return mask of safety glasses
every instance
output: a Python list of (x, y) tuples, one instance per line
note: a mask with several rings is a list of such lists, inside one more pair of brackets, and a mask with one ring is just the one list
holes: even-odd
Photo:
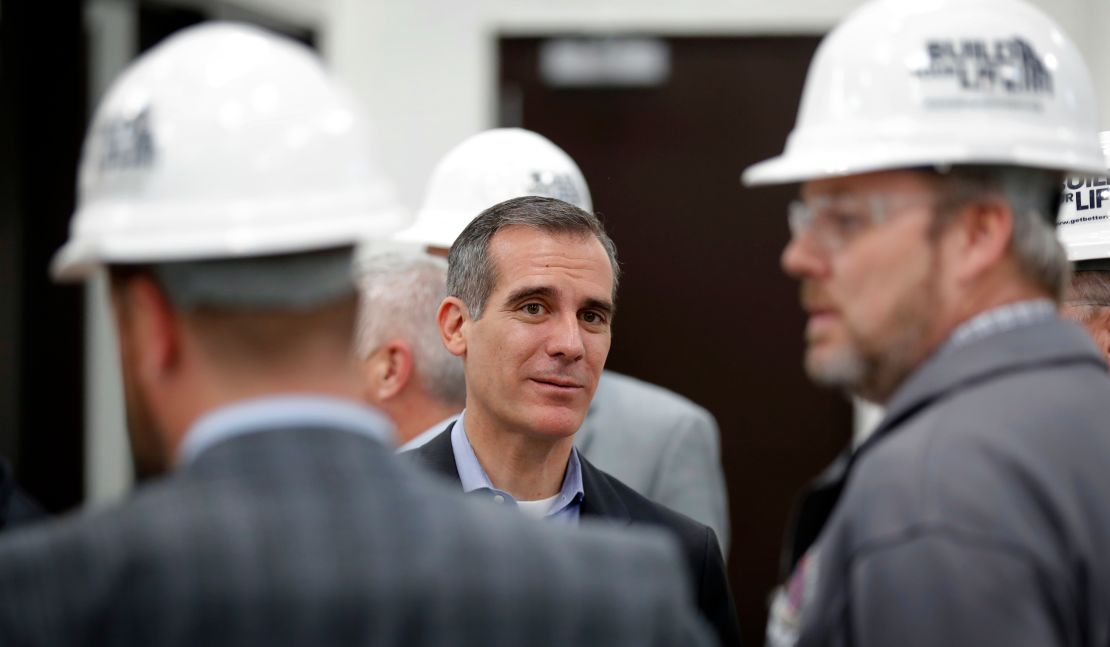
[(862, 195), (847, 194), (819, 196), (791, 202), (788, 208), (788, 222), (792, 236), (797, 238), (808, 231), (825, 250), (836, 251), (842, 249), (865, 232), (887, 221), (893, 217), (910, 211), (913, 207), (933, 204), (935, 200), (934, 194), (924, 192), (920, 193), (873, 193)]

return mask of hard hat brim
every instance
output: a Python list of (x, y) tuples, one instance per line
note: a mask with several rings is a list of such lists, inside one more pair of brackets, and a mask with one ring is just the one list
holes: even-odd
[(414, 224), (394, 235), (394, 240), (421, 244), (431, 247), (449, 249), (463, 229), (452, 227), (451, 223), (469, 222), (480, 213), (461, 213), (457, 211), (437, 210), (425, 209), (417, 213)]
[(825, 150), (792, 152), (789, 148), (784, 154), (752, 165), (743, 172), (741, 180), (746, 187), (786, 184), (890, 170), (961, 165), (988, 165), (1015, 166), (1081, 174), (1104, 175), (1106, 162), (1094, 134), (1084, 146), (1019, 146), (990, 153), (985, 146), (966, 143), (924, 146), (919, 143), (901, 146), (878, 142), (870, 146), (858, 146), (851, 150), (835, 148)]
[(325, 222), (311, 219), (311, 211), (297, 216), (292, 212), (282, 221), (261, 222), (252, 226), (231, 226), (204, 228), (185, 235), (179, 231), (148, 231), (114, 232), (110, 235), (74, 235), (54, 256), (50, 265), (50, 274), (54, 281), (61, 283), (82, 281), (103, 266), (115, 264), (154, 264), (202, 260), (244, 258), (311, 251), (343, 246), (356, 246), (365, 241), (386, 239), (408, 219), (401, 208), (376, 206), (375, 208), (357, 209), (330, 218)]

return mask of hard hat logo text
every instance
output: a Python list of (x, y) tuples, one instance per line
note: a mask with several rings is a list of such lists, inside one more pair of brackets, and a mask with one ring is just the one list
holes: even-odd
[(579, 204), (579, 194), (570, 176), (549, 171), (532, 171), (530, 175), (531, 182), (528, 188), (528, 194), (543, 197), (549, 197), (573, 204)]
[[(1091, 210), (1102, 210), (1105, 206), (1110, 207), (1110, 179), (1103, 177), (1070, 176), (1065, 182), (1065, 189), (1062, 196), (1062, 203), (1066, 206), (1073, 206), (1076, 212)], [(1088, 218), (1060, 222), (1061, 225), (1090, 220)], [(1098, 219), (1106, 219), (1105, 215)]]
[(1032, 47), (1019, 37), (1006, 40), (971, 40), (942, 39), (927, 41), (926, 46), (928, 65), (913, 72), (923, 80), (951, 79), (956, 81), (960, 89), (969, 92), (1014, 95), (1052, 95), (1054, 91), (1052, 75)]
[(102, 124), (98, 131), (98, 136), (101, 141), (101, 155), (98, 165), (100, 171), (122, 170), (148, 168), (153, 164), (155, 155), (153, 137), (151, 133), (150, 113), (149, 107), (145, 107), (133, 116), (111, 119)]

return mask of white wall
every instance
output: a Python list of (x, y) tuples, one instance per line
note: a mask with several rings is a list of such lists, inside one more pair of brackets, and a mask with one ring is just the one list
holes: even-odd
[[(822, 34), (863, 0), (563, 0), (556, 2), (541, 0), (333, 0), (320, 25), (323, 54), (339, 75), (351, 84), (378, 122), (382, 131), (379, 140), (387, 167), (393, 174), (404, 204), (417, 209), (427, 176), (438, 157), (466, 136), (495, 125), (497, 35), (536, 35), (568, 33), (651, 33), (678, 35)], [(1101, 33), (1110, 18), (1110, 4), (1103, 0), (1033, 0), (1075, 40), (1089, 61), (1103, 61), (1110, 55), (1110, 45)], [(1110, 74), (1095, 77), (1102, 104), (1103, 126), (1110, 129)]]
[[(132, 485), (132, 472), (127, 441), (116, 341), (107, 303), (107, 282), (104, 276), (97, 276), (85, 290), (86, 345), (85, 356), (85, 400), (86, 428), (85, 485), (88, 503), (99, 504), (116, 499)], [(95, 0), (86, 5), (86, 21), (90, 42), (89, 105), (94, 107), (113, 79), (134, 56), (134, 45), (137, 41), (137, 18), (134, 3), (128, 0)]]

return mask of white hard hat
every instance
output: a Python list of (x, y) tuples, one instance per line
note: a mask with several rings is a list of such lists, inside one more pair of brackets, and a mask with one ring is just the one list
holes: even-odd
[(115, 81), (97, 110), (85, 140), (79, 172), (78, 207), (71, 224), (70, 239), (52, 260), (52, 273), (57, 280), (77, 280), (104, 263), (149, 263), (274, 255), (356, 244), (360, 239), (390, 236), (407, 223), (372, 155), (367, 125), (348, 94), (327, 74), (318, 58), (302, 45), (254, 27), (223, 23), (208, 23), (179, 32), (138, 59)]
[[(1098, 175), (1070, 175), (1065, 179), (1060, 210), (1058, 218), (1057, 235), (1067, 252), (1068, 259), (1074, 263), (1110, 259), (1110, 175), (1104, 170)], [(1101, 132), (1100, 139), (1106, 158), (1103, 169), (1110, 168), (1110, 132)]]
[(742, 174), (747, 185), (777, 184), (890, 169), (974, 164), (1008, 165), (1064, 171), (1101, 172), (1105, 170), (1096, 134), (1098, 130), (1095, 97), (1089, 74), (1076, 47), (1047, 15), (1019, 0), (874, 0), (853, 13), (821, 42), (808, 73), (796, 124), (781, 156), (753, 165)]
[(534, 132), (517, 128), (505, 128), (484, 131), (468, 138), (447, 153), (436, 166), (425, 194), (425, 199), (413, 225), (397, 235), (397, 239), (417, 242), (436, 247), (449, 247), (468, 224), (485, 209), (508, 199), (525, 196), (539, 196), (556, 198), (592, 212), (592, 205), (588, 187), (580, 169), (566, 153), (548, 139)]

